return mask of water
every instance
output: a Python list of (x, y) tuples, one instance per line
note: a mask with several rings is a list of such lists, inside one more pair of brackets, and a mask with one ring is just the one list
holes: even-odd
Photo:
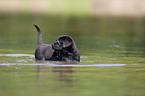
[[(81, 56), (81, 62), (79, 63), (61, 62), (45, 61), (41, 61), (35, 62), (33, 54), (0, 54), (1, 59), (0, 68), (1, 75), (0, 82), (1, 80), (0, 87), (0, 95), (5, 96), (25, 96), (26, 94), (29, 96), (45, 96), (49, 95), (54, 96), (61, 95), (68, 96), (66, 95), (75, 96), (83, 96), (81, 95), (87, 96), (91, 94), (92, 96), (96, 96), (97, 94), (105, 96), (107, 95), (112, 96), (132, 95), (135, 96), (137, 95), (142, 96), (145, 94), (144, 90), (145, 86), (144, 80), (145, 80), (144, 76), (145, 72), (145, 67), (144, 63), (145, 59), (143, 58), (138, 57), (134, 58), (133, 62), (130, 63), (131, 58), (123, 57), (109, 58), (103, 57), (99, 57), (94, 60), (95, 61), (91, 61), (87, 58), (89, 58), (93, 57), (85, 56)], [(120, 64), (116, 62), (122, 62), (127, 64)], [(128, 60), (126, 61), (125, 58)], [(1, 61), (4, 60), (6, 61)]]
[[(44, 66), (48, 65), (46, 66), (62, 67), (82, 67), (97, 66), (102, 66), (100, 67), (105, 66), (123, 66), (127, 64), (94, 64), (90, 65), (92, 64), (86, 65), (81, 65), (83, 64), (79, 65), (79, 62), (66, 62), (54, 61), (37, 61), (33, 64), (27, 63), (29, 64), (19, 63), (20, 62), (27, 62), (29, 60), (34, 60), (33, 56), (34, 58), (34, 55), (30, 54), (0, 54), (0, 56), (4, 56), (17, 57), (22, 57), (27, 56), (31, 58), (33, 58), (33, 59), (25, 59), (27, 60), (23, 59), (19, 59), (15, 60), (18, 62), (14, 63), (1, 63), (0, 66), (4, 66), (17, 65), (35, 65), (33, 66), (38, 65), (46, 65)], [(87, 56), (83, 56), (80, 58), (84, 59), (85, 58), (89, 58)], [(92, 61), (82, 61), (82, 59), (80, 62), (94, 62)], [(112, 60), (116, 60), (117, 59), (107, 58), (108, 59)], [(43, 62), (41, 63), (35, 63), (37, 62)], [(61, 64), (66, 63), (63, 65)], [(69, 64), (70, 63), (72, 64)], [(62, 65), (59, 65), (60, 64)]]
[[(14, 14), (12, 15), (0, 15), (0, 27), (1, 31), (0, 40), (0, 81), (0, 96), (54, 96), (108, 96), (145, 96), (145, 70), (145, 38), (144, 40), (145, 28), (145, 18), (124, 18), (102, 17), (72, 17), (54, 16), (50, 16), (22, 15)], [(39, 25), (42, 31), (43, 39), (45, 43), (54, 43), (57, 37), (63, 34), (69, 35), (74, 38), (74, 40), (80, 51), (81, 55), (81, 62), (78, 63), (74, 62), (35, 61), (34, 52), (37, 46), (37, 33), (33, 25), (35, 24)]]

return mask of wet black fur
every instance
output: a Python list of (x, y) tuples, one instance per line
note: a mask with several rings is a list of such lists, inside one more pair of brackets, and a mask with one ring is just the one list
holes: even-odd
[(40, 29), (37, 25), (34, 25), (38, 32), (38, 47), (35, 51), (35, 59), (38, 60), (48, 60), (57, 61), (61, 61), (61, 59), (58, 55), (58, 51), (53, 49), (53, 46), (50, 44), (44, 44), (42, 40), (42, 35)]
[(52, 44), (44, 44), (42, 40), (42, 35), (40, 29), (37, 25), (34, 25), (38, 32), (38, 47), (35, 51), (35, 59), (38, 60), (45, 60), (60, 61), (64, 61), (71, 62), (80, 61), (80, 54), (78, 49), (76, 45), (75, 44), (74, 40), (69, 36), (65, 35), (63, 35), (59, 37), (58, 37), (56, 42)]
[(58, 37), (56, 42), (58, 42), (58, 41), (62, 44), (63, 48), (60, 50), (59, 51), (61, 55), (61, 59), (62, 61), (66, 61), (71, 62), (80, 61), (80, 54), (78, 49), (74, 41), (70, 36), (66, 35), (61, 35), (63, 36)]

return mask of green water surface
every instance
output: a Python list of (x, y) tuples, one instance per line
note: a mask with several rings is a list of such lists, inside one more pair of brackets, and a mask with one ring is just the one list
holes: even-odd
[[(115, 17), (65, 17), (61, 16), (25, 15), (11, 14), (13, 15), (0, 15), (0, 81), (0, 96), (145, 96), (145, 34), (145, 18), (131, 18), (125, 17), (123, 18)], [(51, 43), (55, 42), (56, 38), (62, 35), (70, 35), (75, 41), (77, 46), (80, 51), (81, 57), (81, 63), (59, 62), (36, 62), (34, 56), (33, 57), (34, 52), (37, 47), (37, 34), (36, 30), (33, 26), (33, 23), (41, 27), (43, 40), (46, 43)], [(106, 66), (109, 64), (125, 64), (122, 66)], [(20, 56), (17, 54), (27, 54), (33, 56)], [(51, 66), (55, 64), (58, 65), (71, 65), (69, 66)], [(104, 64), (99, 66), (87, 66), (90, 65), (96, 65), (98, 64)], [(73, 65), (84, 65), (82, 66), (71, 66)], [(28, 65), (33, 64), (35, 65)]]

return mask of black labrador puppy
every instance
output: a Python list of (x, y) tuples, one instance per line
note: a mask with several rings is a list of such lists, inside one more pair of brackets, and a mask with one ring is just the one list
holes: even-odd
[(61, 57), (59, 57), (60, 52), (58, 51), (60, 50), (64, 47), (58, 42), (57, 42), (54, 44), (53, 45), (49, 44), (44, 44), (42, 39), (42, 35), (40, 29), (37, 25), (34, 25), (38, 32), (38, 47), (35, 51), (35, 59), (38, 60), (44, 60), (42, 61), (46, 60), (59, 61), (61, 61)]
[(60, 61), (64, 61), (71, 62), (80, 61), (80, 54), (78, 49), (75, 44), (74, 40), (69, 36), (65, 35), (58, 37), (57, 41), (51, 45), (52, 44), (44, 44), (42, 40), (42, 35), (40, 29), (37, 25), (34, 25), (38, 32), (38, 47), (35, 51), (35, 59), (38, 60), (45, 60)]
[(59, 48), (59, 52), (58, 50), (59, 55), (57, 56), (61, 57), (61, 60), (64, 61), (71, 62), (80, 61), (80, 54), (78, 49), (74, 41), (70, 36), (66, 35), (61, 35), (63, 36), (58, 37), (56, 42), (53, 44), (51, 45), (53, 45), (53, 49), (57, 50), (58, 47), (56, 47), (60, 45), (64, 48)]

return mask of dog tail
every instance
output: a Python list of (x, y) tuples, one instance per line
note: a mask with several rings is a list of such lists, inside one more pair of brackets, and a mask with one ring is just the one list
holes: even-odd
[(38, 40), (37, 43), (38, 41), (38, 46), (43, 45), (42, 35), (40, 29), (37, 25), (34, 24), (34, 25), (38, 32)]

